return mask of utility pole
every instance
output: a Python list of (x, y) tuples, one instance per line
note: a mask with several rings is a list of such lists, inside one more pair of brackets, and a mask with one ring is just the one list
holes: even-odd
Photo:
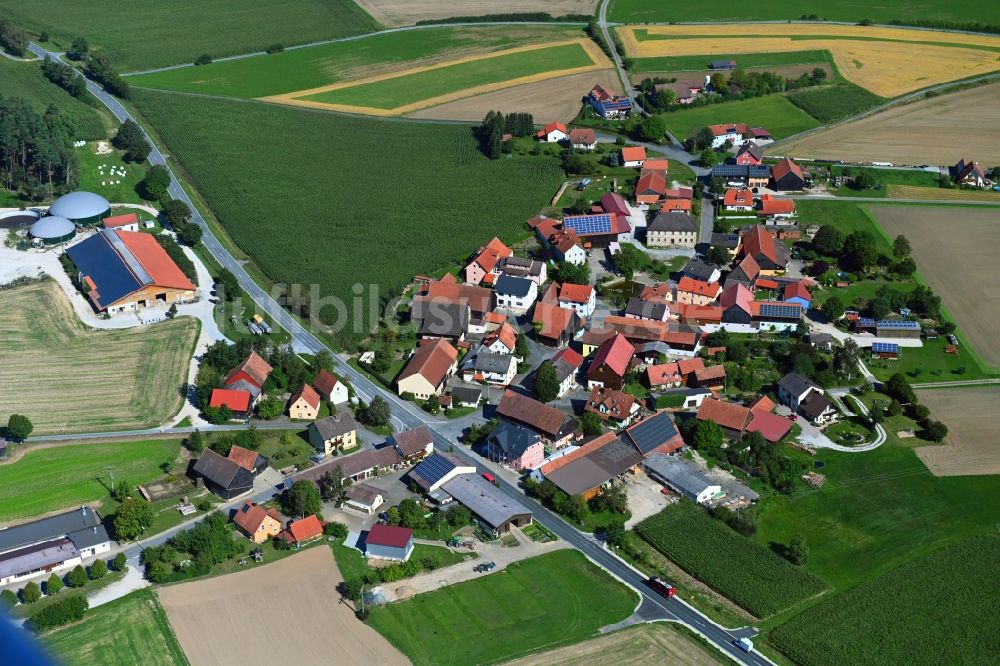
[(114, 484), (113, 467), (111, 466), (107, 466), (107, 470), (109, 471), (109, 475), (111, 483), (111, 492), (113, 496), (114, 494)]

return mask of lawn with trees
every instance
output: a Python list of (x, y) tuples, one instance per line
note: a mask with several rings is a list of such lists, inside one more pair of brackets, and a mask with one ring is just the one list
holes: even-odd
[(732, 122), (737, 119), (750, 125), (766, 128), (776, 140), (820, 126), (821, 123), (789, 101), (787, 97), (780, 95), (769, 95), (745, 100), (718, 103), (695, 108), (679, 110), (666, 114), (668, 128), (674, 136), (683, 141), (691, 136), (700, 128), (714, 124)]
[[(540, 157), (491, 160), (482, 155), (470, 126), (388, 122), (251, 103), (135, 90), (133, 98), (188, 172), (228, 233), (270, 279), (283, 284), (317, 285), (322, 302), (292, 295), (292, 308), (302, 315), (315, 318), (318, 332), (326, 331), (339, 346), (353, 346), (367, 335), (381, 310), (370, 303), (384, 304), (416, 275), (466, 260), (467, 254), (494, 235), (506, 238), (523, 234), (522, 226), (553, 194), (564, 177), (558, 159)], [(369, 196), (373, 182), (392, 188), (392, 204), (381, 203)], [(359, 283), (358, 265), (366, 266), (365, 283)], [(401, 150), (416, 157), (410, 160), (395, 159)], [(486, 225), (469, 225), (470, 219), (490, 220)], [(434, 233), (424, 233), (428, 219), (433, 220)], [(355, 299), (363, 314), (359, 321), (355, 315)], [(331, 201), (336, 201), (336, 214), (331, 217)], [(352, 291), (358, 282), (363, 298)], [(465, 203), (455, 206), (457, 192)], [(247, 185), (234, 189), (234, 179)]]
[[(539, 650), (577, 642), (594, 635), (600, 627), (620, 621), (631, 614), (637, 600), (635, 593), (612, 579), (576, 551), (563, 550), (508, 565), (506, 569), (477, 579), (452, 585), (372, 610), (369, 623), (417, 665), (489, 663), (505, 661)], [(503, 636), (505, 640), (470, 640), (470, 636)]]

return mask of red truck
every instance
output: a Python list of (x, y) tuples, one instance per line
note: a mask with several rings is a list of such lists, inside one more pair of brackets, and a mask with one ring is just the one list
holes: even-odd
[(649, 587), (661, 595), (667, 598), (675, 596), (676, 592), (676, 588), (670, 584), (657, 577), (651, 577), (645, 582)]

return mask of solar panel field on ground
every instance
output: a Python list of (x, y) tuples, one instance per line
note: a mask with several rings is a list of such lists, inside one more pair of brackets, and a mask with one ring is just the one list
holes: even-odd
[(219, 61), (203, 66), (182, 68), (126, 77), (132, 86), (248, 98), (258, 98), (312, 89), (341, 82), (358, 80), (369, 77), (515, 47), (578, 38), (583, 35), (579, 27), (552, 25), (482, 26), (437, 27), (368, 36), (360, 39), (314, 46), (267, 55), (228, 61)]

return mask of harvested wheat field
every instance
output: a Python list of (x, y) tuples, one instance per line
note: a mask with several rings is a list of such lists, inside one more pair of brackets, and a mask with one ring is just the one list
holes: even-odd
[(544, 12), (556, 17), (568, 14), (581, 14), (593, 15), (598, 0), (465, 0), (461, 3), (449, 2), (442, 0), (357, 0), (357, 4), (370, 14), (378, 22), (388, 27), (395, 27), (414, 24), (419, 21), (442, 19), (458, 16), (477, 16), (499, 14)]
[(851, 161), (888, 161), (898, 164), (920, 164), (951, 165), (961, 158), (974, 159), (986, 165), (1000, 163), (1000, 82), (895, 107), (854, 122), (830, 128), (773, 148), (772, 152), (801, 157)]
[(1000, 205), (1000, 193), (990, 190), (952, 189), (903, 185), (895, 185), (889, 184), (887, 188), (887, 198), (895, 199), (945, 200), (959, 202), (988, 202)]
[(635, 626), (573, 645), (509, 662), (507, 666), (574, 666), (582, 663), (591, 666), (616, 666), (620, 664), (635, 664), (646, 663), (669, 664), (676, 666), (713, 666), (724, 662), (692, 639), (684, 635), (683, 630), (668, 623), (656, 623)]
[(993, 277), (995, 261), (997, 232), (1000, 227), (1000, 208), (976, 207), (943, 207), (870, 206), (869, 210), (890, 239), (902, 233), (909, 239), (918, 271), (929, 286), (941, 297), (942, 305), (954, 319), (967, 340), (988, 367), (1000, 367), (1000, 347), (996, 343), (996, 333), (1000, 328), (1000, 293), (995, 289)]
[(982, 475), (1000, 474), (1000, 440), (996, 437), (1000, 430), (1000, 387), (988, 386), (918, 390), (919, 401), (930, 409), (932, 414), (944, 421), (950, 430), (943, 445), (918, 447), (914, 450), (931, 472), (937, 476)]
[(178, 388), (185, 383), (200, 322), (187, 316), (132, 329), (92, 330), (80, 321), (63, 291), (53, 280), (0, 292), (0, 414), (20, 413), (30, 417), (37, 434), (147, 428), (163, 424), (181, 408), (182, 400)]
[(160, 588), (158, 594), (179, 642), (192, 665), (241, 666), (248, 664), (353, 664), (368, 666), (387, 664), (409, 664), (407, 658), (367, 625), (358, 621), (350, 605), (341, 602), (336, 587), (343, 580), (330, 549), (324, 543), (273, 563), (238, 573)]
[(579, 113), (583, 98), (596, 83), (620, 95), (621, 86), (615, 70), (601, 70), (516, 86), (420, 110), (408, 116), (412, 118), (480, 121), (490, 109), (506, 112), (520, 111), (532, 113), (537, 123), (556, 121), (569, 122)]
[(617, 29), (629, 56), (639, 57), (784, 52), (808, 50), (828, 50), (844, 78), (881, 96), (889, 98), (937, 84), (1000, 70), (1000, 37), (904, 29), (836, 25), (770, 24), (766, 26), (714, 24), (709, 28), (698, 25), (655, 26)]

